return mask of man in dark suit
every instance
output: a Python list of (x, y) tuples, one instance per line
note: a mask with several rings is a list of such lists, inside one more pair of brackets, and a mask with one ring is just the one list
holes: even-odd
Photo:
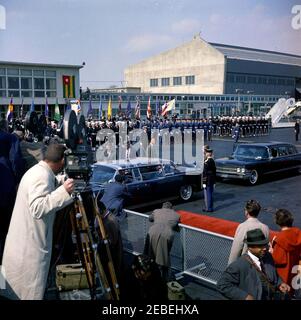
[(294, 127), (295, 135), (295, 139), (297, 142), (299, 137), (300, 127), (299, 120), (297, 120)]
[(108, 210), (112, 211), (114, 215), (118, 218), (119, 221), (125, 218), (127, 216), (126, 215), (123, 211), (123, 205), (125, 198), (130, 197), (130, 193), (128, 192), (126, 187), (123, 183), (124, 181), (123, 177), (119, 174), (118, 173), (115, 177), (115, 182), (114, 182), (107, 184), (102, 197), (100, 200), (105, 206)]
[(284, 283), (277, 273), (272, 256), (268, 251), (268, 245), (269, 241), (260, 229), (255, 229), (247, 232), (247, 236), (246, 243), (248, 247), (247, 253), (238, 258), (238, 259), (229, 265), (222, 275), (217, 284), (217, 288), (223, 295), (229, 299), (238, 300), (274, 300), (276, 297), (276, 291), (287, 293), (291, 288), (285, 283)]
[(205, 158), (203, 174), (203, 181), (204, 195), (206, 208), (203, 209), (204, 212), (213, 212), (213, 194), (214, 188), (216, 181), (216, 167), (215, 162), (213, 158), (213, 150), (209, 148), (205, 148), (204, 150), (205, 154)]

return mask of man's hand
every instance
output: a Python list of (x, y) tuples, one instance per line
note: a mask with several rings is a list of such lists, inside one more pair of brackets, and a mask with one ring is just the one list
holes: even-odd
[(279, 287), (279, 290), (284, 293), (285, 293), (289, 292), (291, 288), (290, 287), (290, 286), (285, 283), (281, 283)]
[(249, 294), (248, 294), (246, 298), (244, 299), (247, 300), (255, 300), (253, 296)]
[(74, 191), (74, 180), (70, 178), (68, 178), (64, 183), (63, 185), (67, 192), (70, 194)]

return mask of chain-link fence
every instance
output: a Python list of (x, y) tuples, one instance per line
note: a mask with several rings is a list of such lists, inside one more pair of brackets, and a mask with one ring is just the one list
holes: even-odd
[[(227, 266), (229, 256), (233, 238), (182, 224), (179, 223), (180, 231), (176, 232), (171, 252), (171, 268), (180, 273), (182, 272), (211, 283), (215, 284)], [(151, 224), (148, 219), (148, 215), (135, 212), (130, 210), (126, 210), (128, 217), (121, 223), (121, 230), (123, 241), (124, 249), (130, 253), (139, 254), (143, 252), (146, 235)]]

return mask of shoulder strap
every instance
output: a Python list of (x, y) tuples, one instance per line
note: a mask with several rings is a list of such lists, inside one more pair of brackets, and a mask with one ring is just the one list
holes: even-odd
[(262, 272), (253, 260), (246, 254), (242, 256), (256, 269), (256, 270), (259, 274), (260, 278), (265, 282), (273, 293), (275, 293), (276, 289), (276, 287), (272, 284), (270, 280), (264, 272)]

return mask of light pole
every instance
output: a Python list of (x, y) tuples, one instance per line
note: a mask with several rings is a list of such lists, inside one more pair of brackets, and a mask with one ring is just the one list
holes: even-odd
[(235, 114), (236, 116), (237, 112), (241, 111), (240, 110), (239, 106), (240, 102), (240, 93), (243, 93), (243, 89), (237, 89), (239, 88), (235, 89), (235, 91), (238, 95), (237, 109), (235, 110)]

